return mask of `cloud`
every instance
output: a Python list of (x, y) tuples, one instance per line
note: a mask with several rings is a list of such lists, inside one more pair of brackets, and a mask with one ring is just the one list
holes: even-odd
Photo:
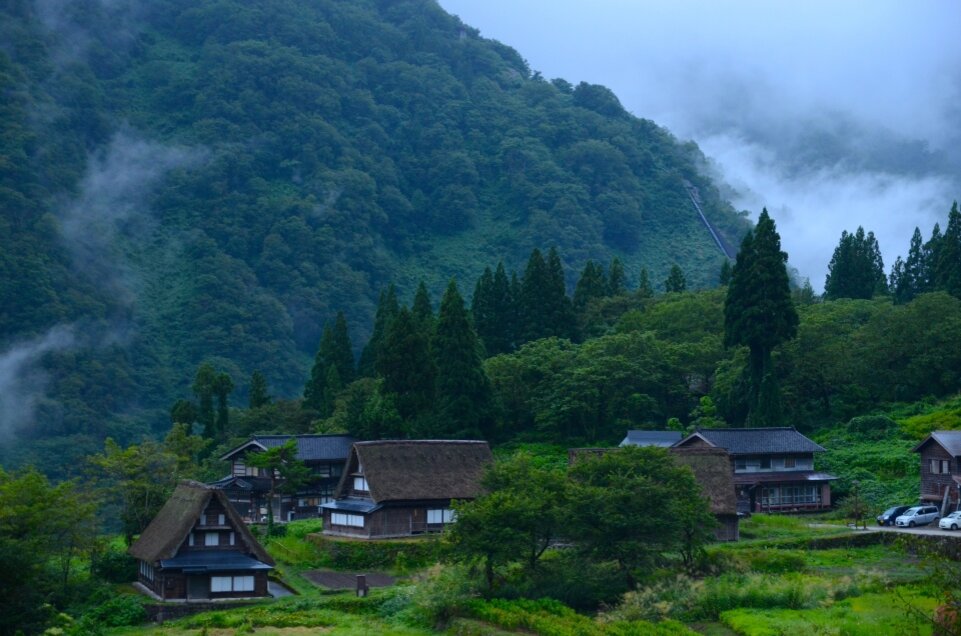
[(125, 253), (122, 243), (135, 244), (149, 236), (155, 228), (156, 222), (148, 207), (151, 190), (172, 170), (194, 166), (206, 156), (202, 150), (167, 146), (141, 138), (133, 131), (125, 130), (116, 134), (101, 152), (89, 158), (85, 174), (79, 185), (79, 194), (61, 213), (62, 237), (78, 268), (125, 304), (132, 304), (140, 280)]
[(943, 221), (953, 199), (961, 197), (961, 40), (955, 33), (961, 21), (961, 4), (948, 0), (911, 4), (890, 0), (862, 3), (839, 3), (828, 0), (788, 3), (746, 0), (735, 3), (601, 0), (589, 3), (567, 0), (546, 3), (534, 0), (441, 0), (442, 5), (482, 32), (517, 49), (543, 76), (608, 85), (634, 114), (654, 120), (684, 139), (694, 139), (740, 194), (733, 201), (756, 215), (765, 204), (778, 224), (794, 266), (819, 289), (841, 230), (854, 230), (859, 223), (877, 234), (887, 265), (905, 251), (915, 225), (927, 236), (935, 220)]
[(39, 399), (43, 397), (48, 383), (48, 377), (40, 366), (44, 356), (53, 352), (67, 350), (75, 345), (74, 327), (61, 325), (53, 328), (43, 335), (33, 339), (15, 343), (0, 353), (0, 440), (4, 440), (34, 421), (35, 408)]

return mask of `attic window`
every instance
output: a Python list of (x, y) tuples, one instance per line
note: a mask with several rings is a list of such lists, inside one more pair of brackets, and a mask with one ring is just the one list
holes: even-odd
[(353, 489), (357, 491), (365, 492), (369, 492), (369, 487), (365, 477), (354, 477), (353, 485)]

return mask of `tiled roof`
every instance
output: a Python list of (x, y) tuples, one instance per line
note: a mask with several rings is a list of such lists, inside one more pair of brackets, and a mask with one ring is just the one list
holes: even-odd
[(676, 446), (683, 446), (689, 440), (698, 436), (717, 447), (723, 448), (733, 455), (758, 454), (776, 454), (825, 452), (824, 448), (798, 432), (792, 427), (781, 427), (777, 428), (740, 428), (718, 429), (701, 429), (676, 444)]
[(646, 446), (669, 447), (681, 440), (682, 436), (680, 432), (676, 431), (629, 430), (626, 436), (619, 446)]
[(347, 435), (255, 435), (243, 444), (230, 450), (222, 456), (221, 460), (231, 459), (237, 452), (255, 444), (267, 449), (283, 445), (290, 439), (296, 439), (298, 449), (297, 458), (303, 461), (332, 460), (345, 460), (349, 454), (352, 445), (357, 439)]
[(735, 485), (744, 485), (764, 483), (816, 482), (837, 480), (837, 477), (828, 473), (808, 471), (785, 471), (781, 472), (769, 472), (735, 473), (734, 478)]
[(933, 431), (929, 437), (916, 446), (912, 451), (917, 452), (926, 444), (932, 440), (939, 444), (951, 455), (956, 457), (961, 455), (961, 431), (951, 430)]
[(211, 550), (209, 551), (196, 551), (183, 553), (173, 558), (160, 560), (160, 566), (165, 569), (180, 569), (194, 573), (211, 572), (230, 572), (274, 569), (273, 567), (256, 559), (235, 551)]

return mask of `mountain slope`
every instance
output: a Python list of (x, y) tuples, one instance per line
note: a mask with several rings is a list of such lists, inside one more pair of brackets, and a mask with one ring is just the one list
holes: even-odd
[[(377, 290), (393, 280), (407, 299), (421, 277), (436, 294), (453, 275), (467, 292), (482, 269), (501, 260), (519, 268), (533, 247), (558, 246), (571, 276), (587, 260), (620, 256), (633, 279), (643, 264), (659, 282), (676, 261), (694, 286), (713, 284), (722, 258), (691, 204), (684, 183), (698, 187), (704, 213), (734, 245), (746, 222), (718, 197), (716, 188), (698, 172), (701, 152), (648, 121), (632, 117), (604, 87), (534, 77), (516, 51), (484, 38), (430, 1), (278, 0), (255, 4), (229, 0), (158, 0), (148, 3), (96, 0), (17, 0), (3, 4), (0, 58), (0, 200), (3, 230), (0, 234), (0, 339), (7, 351), (0, 364), (21, 380), (0, 381), (0, 414), (19, 404), (21, 416), (0, 421), (0, 435), (15, 429), (35, 447), (72, 434), (71, 448), (94, 447), (106, 433), (127, 439), (166, 426), (165, 408), (186, 393), (196, 364), (208, 358), (232, 374), (243, 395), (251, 371), (262, 369), (277, 394), (298, 394), (324, 322), (344, 309), (357, 347), (368, 336)], [(39, 346), (55, 327), (68, 335), (54, 344)], [(9, 353), (24, 350), (14, 369)]]

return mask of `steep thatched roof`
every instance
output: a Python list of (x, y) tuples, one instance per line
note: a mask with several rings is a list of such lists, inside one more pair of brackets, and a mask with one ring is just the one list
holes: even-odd
[(710, 500), (712, 513), (716, 515), (733, 515), (737, 514), (736, 499), (732, 465), (728, 452), (721, 448), (673, 448), (670, 453), (678, 462), (691, 468), (697, 481), (701, 487), (704, 495)]
[(222, 491), (197, 482), (183, 481), (178, 486), (159, 512), (135, 542), (128, 548), (128, 553), (140, 560), (151, 562), (174, 557), (212, 498), (216, 498), (225, 511), (230, 523), (240, 540), (237, 546), (237, 551), (246, 553), (269, 565), (274, 565), (274, 562), (262, 546), (258, 543)]
[(406, 440), (358, 442), (354, 444), (338, 489), (337, 497), (347, 493), (352, 473), (363, 472), (368, 484), (370, 495), (374, 502), (444, 499), (472, 499), (481, 494), (481, 477), (493, 458), (488, 443), (480, 441), (433, 440)]

